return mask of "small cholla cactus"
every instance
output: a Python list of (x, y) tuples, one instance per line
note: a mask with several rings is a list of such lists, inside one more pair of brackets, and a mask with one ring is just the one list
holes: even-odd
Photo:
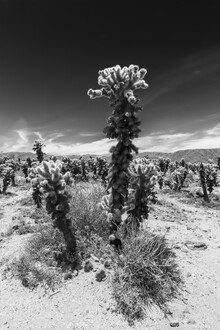
[(96, 171), (96, 173), (101, 179), (102, 184), (105, 186), (107, 185), (107, 179), (109, 168), (108, 163), (105, 157), (98, 157), (97, 156), (95, 165)]
[(8, 187), (11, 181), (12, 176), (14, 175), (14, 170), (10, 167), (5, 164), (2, 164), (0, 167), (0, 174), (2, 178), (2, 193), (5, 194)]
[(186, 162), (184, 158), (182, 158), (179, 163), (180, 166), (185, 167), (186, 167)]
[(199, 169), (200, 180), (203, 191), (204, 200), (208, 202), (209, 202), (209, 196), (208, 198), (207, 188), (206, 175), (205, 166), (201, 162)]
[(0, 177), (2, 177), (2, 193), (6, 193), (6, 191), (10, 183), (13, 185), (11, 186), (15, 186), (15, 178), (16, 164), (13, 160), (8, 158), (9, 157), (4, 157), (3, 161), (0, 166)]
[(31, 178), (32, 190), (33, 188), (32, 197), (34, 202), (37, 207), (37, 208), (41, 208), (42, 204), (42, 191), (40, 190), (41, 186), (40, 185), (40, 181), (37, 170), (36, 168), (32, 167), (33, 168), (29, 168), (29, 174), (28, 176), (30, 180)]
[(86, 163), (84, 159), (81, 157), (78, 159), (80, 160), (81, 168), (81, 174), (84, 181), (88, 181), (87, 171), (86, 167)]
[(205, 165), (206, 179), (207, 186), (209, 193), (213, 193), (212, 192), (215, 186), (217, 186), (218, 182), (217, 183), (218, 177), (218, 169), (217, 165), (213, 162), (211, 162)]
[(131, 141), (138, 136), (140, 132), (140, 121), (137, 117), (137, 113), (143, 109), (137, 105), (139, 100), (134, 93), (134, 91), (141, 88), (145, 90), (148, 86), (144, 80), (147, 70), (143, 68), (141, 70), (136, 64), (121, 68), (118, 64), (116, 66), (99, 71), (98, 84), (103, 87), (98, 90), (89, 89), (88, 94), (92, 99), (99, 97), (106, 97), (109, 99), (110, 105), (114, 107), (111, 115), (108, 119), (108, 123), (103, 131), (106, 135), (107, 138), (114, 139), (118, 141), (117, 145), (111, 148), (110, 152), (112, 155), (110, 164), (108, 177), (109, 181), (108, 188), (112, 197), (111, 209), (110, 211), (114, 218), (115, 214), (115, 210), (121, 211), (125, 203), (128, 193), (128, 171), (129, 165), (133, 158), (132, 152), (138, 153), (138, 149)]
[(158, 180), (158, 184), (160, 189), (164, 188), (163, 187), (164, 181), (163, 172), (158, 172), (158, 177), (157, 175)]
[(28, 167), (31, 168), (32, 166), (32, 162), (31, 158), (28, 157), (26, 160)]
[(33, 151), (35, 151), (37, 156), (37, 160), (41, 163), (42, 162), (44, 158), (44, 154), (42, 150), (42, 147), (45, 146), (42, 140), (35, 140), (32, 150), (33, 148)]
[(188, 173), (188, 169), (185, 167), (180, 166), (176, 168), (171, 163), (171, 166), (168, 172), (167, 173), (165, 181), (168, 186), (173, 190), (180, 191), (183, 187)]
[[(123, 215), (123, 223), (126, 224), (125, 229), (126, 230), (125, 234), (130, 231), (130, 232), (137, 231), (144, 219), (148, 219), (149, 209), (149, 202), (156, 203), (156, 195), (155, 188), (157, 181), (157, 176), (158, 170), (153, 163), (143, 165), (139, 164), (134, 166), (129, 167), (128, 171), (130, 178), (129, 183), (128, 198), (123, 209), (127, 213)], [(128, 229), (129, 225), (131, 227)]]
[(28, 166), (27, 162), (23, 162), (21, 166), (21, 168), (25, 178), (26, 180), (28, 177)]
[(70, 173), (66, 172), (63, 176), (62, 171), (62, 162), (53, 162), (51, 159), (49, 162), (43, 161), (41, 165), (37, 167), (37, 170), (40, 182), (41, 190), (45, 195), (46, 205), (46, 210), (51, 216), (54, 221), (53, 224), (57, 228), (63, 233), (67, 248), (68, 252), (75, 253), (76, 247), (76, 242), (75, 235), (73, 231), (72, 224), (71, 220), (66, 217), (70, 209), (69, 206), (69, 201), (71, 197), (67, 189), (67, 185), (70, 181)]
[(220, 156), (217, 157), (217, 163), (219, 171), (220, 169)]

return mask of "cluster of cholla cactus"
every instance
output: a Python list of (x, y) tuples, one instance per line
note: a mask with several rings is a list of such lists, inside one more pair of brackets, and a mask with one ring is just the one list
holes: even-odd
[(36, 152), (38, 162), (40, 163), (42, 162), (44, 158), (44, 154), (42, 150), (43, 147), (45, 146), (43, 141), (41, 140), (35, 140), (32, 150)]
[[(112, 222), (117, 223), (116, 219), (118, 218), (118, 213), (122, 211), (128, 196), (128, 170), (130, 163), (133, 159), (132, 152), (138, 153), (138, 149), (132, 142), (133, 139), (138, 137), (140, 130), (140, 121), (137, 117), (137, 113), (143, 109), (139, 106), (137, 106), (139, 99), (134, 93), (138, 88), (146, 89), (148, 86), (144, 80), (147, 70), (143, 68), (141, 70), (136, 64), (121, 68), (119, 65), (99, 71), (98, 83), (102, 88), (97, 90), (89, 89), (88, 94), (92, 99), (99, 97), (108, 97), (110, 104), (114, 108), (111, 115), (108, 119), (107, 124), (103, 131), (109, 139), (117, 139), (117, 145), (110, 149), (111, 157), (108, 178), (109, 180), (108, 189), (110, 189), (111, 199), (111, 206), (110, 211), (112, 218)], [(116, 229), (113, 224), (113, 229)]]
[(64, 173), (68, 171), (70, 172), (75, 181), (75, 182), (84, 181), (88, 181), (87, 172), (87, 168), (85, 160), (81, 157), (80, 159), (71, 159), (67, 157), (63, 157), (62, 159), (63, 165), (62, 172)]
[(52, 217), (54, 227), (59, 229), (63, 233), (66, 244), (67, 250), (68, 252), (75, 253), (76, 247), (76, 241), (74, 232), (72, 226), (72, 222), (67, 216), (70, 209), (69, 205), (69, 201), (71, 197), (68, 191), (67, 185), (70, 181), (70, 173), (68, 172), (62, 175), (62, 163), (58, 161), (54, 162), (51, 159), (49, 162), (43, 161), (40, 166), (36, 168), (41, 187), (40, 190), (45, 194), (46, 208), (47, 212)]
[(216, 187), (218, 184), (218, 169), (217, 165), (213, 162), (208, 162), (210, 163), (205, 164), (205, 170), (206, 180), (207, 188), (210, 194), (211, 192), (212, 194), (214, 187)]
[(91, 178), (95, 180), (101, 180), (104, 186), (105, 185), (106, 185), (109, 166), (107, 160), (103, 157), (98, 157), (94, 158), (90, 156), (90, 158), (86, 160), (81, 157), (79, 158), (81, 159), (71, 159), (67, 157), (62, 158), (63, 166), (62, 170), (64, 174), (68, 170), (69, 171), (74, 179), (75, 183), (80, 182), (80, 181), (87, 182)]
[(183, 186), (187, 176), (188, 172), (187, 168), (180, 166), (182, 167), (172, 168), (170, 170), (166, 178), (166, 184), (173, 190), (180, 191)]
[(158, 165), (160, 169), (160, 170), (163, 174), (167, 174), (165, 173), (167, 172), (169, 168), (170, 160), (169, 158), (161, 158), (161, 156), (158, 160)]

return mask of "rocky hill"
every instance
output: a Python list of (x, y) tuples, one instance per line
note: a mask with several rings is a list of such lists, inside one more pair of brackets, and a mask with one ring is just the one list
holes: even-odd
[(182, 159), (183, 158), (188, 162), (206, 162), (210, 159), (211, 159), (216, 162), (217, 162), (217, 157), (220, 157), (220, 148), (215, 148), (217, 149), (197, 149), (181, 150), (171, 153), (150, 152), (140, 153), (139, 156), (144, 157), (142, 156), (147, 156), (151, 159), (162, 157), (171, 159), (171, 161), (177, 161)]

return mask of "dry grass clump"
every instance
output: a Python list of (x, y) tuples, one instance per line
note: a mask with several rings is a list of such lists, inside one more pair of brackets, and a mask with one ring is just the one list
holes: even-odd
[(71, 218), (75, 231), (77, 240), (78, 252), (80, 256), (83, 259), (87, 257), (92, 253), (99, 257), (103, 256), (103, 254), (108, 253), (109, 249), (108, 243), (109, 231), (109, 226), (106, 220), (106, 216), (97, 206), (105, 192), (104, 187), (99, 183), (79, 183), (74, 186), (71, 190), (72, 200), (71, 198), (69, 217)]
[(170, 300), (179, 296), (181, 287), (183, 282), (176, 262), (174, 253), (168, 244), (164, 236), (157, 236), (146, 232), (142, 232), (135, 237), (128, 238), (124, 243), (122, 254), (118, 259), (117, 267), (115, 267), (115, 275), (113, 281), (113, 295), (116, 301), (118, 312), (122, 313), (131, 325), (137, 320), (145, 319), (147, 309), (154, 305), (158, 306), (165, 314), (169, 312), (167, 304)]
[[(31, 237), (26, 244), (23, 255), (17, 260), (12, 262), (10, 267), (13, 275), (14, 275), (21, 279), (23, 285), (32, 289), (36, 287), (40, 284), (46, 289), (50, 289), (54, 290), (62, 282), (63, 274), (68, 268), (63, 269), (62, 265), (68, 266), (68, 257), (65, 253), (65, 243), (62, 234), (58, 230), (53, 228), (49, 223), (47, 226), (42, 226), (40, 231), (32, 236)], [(72, 260), (69, 260), (69, 265), (71, 265)]]
[(108, 236), (109, 227), (106, 221), (106, 217), (103, 213), (98, 207), (98, 204), (105, 193), (105, 188), (99, 183), (93, 183), (95, 184), (87, 183), (79, 183), (74, 186), (71, 190), (72, 199), (71, 199), (69, 216), (72, 220), (72, 222), (75, 228), (81, 235), (89, 237), (91, 233), (95, 233), (102, 237), (104, 236)]

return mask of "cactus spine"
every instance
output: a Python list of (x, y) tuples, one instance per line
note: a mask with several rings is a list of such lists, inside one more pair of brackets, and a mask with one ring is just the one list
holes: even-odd
[(49, 162), (43, 161), (41, 165), (37, 167), (38, 176), (40, 180), (41, 189), (45, 193), (46, 197), (46, 210), (51, 216), (54, 221), (53, 223), (54, 227), (58, 228), (63, 234), (66, 243), (67, 251), (74, 254), (76, 249), (76, 241), (74, 232), (72, 226), (71, 220), (67, 216), (70, 209), (69, 206), (69, 200), (72, 196), (68, 193), (66, 185), (70, 180), (70, 174), (71, 173), (67, 172), (63, 175), (61, 171), (62, 169), (62, 162), (53, 162), (51, 159)]
[(114, 108), (111, 115), (108, 119), (107, 124), (103, 131), (108, 139), (117, 139), (118, 144), (110, 149), (111, 159), (108, 178), (109, 180), (108, 189), (110, 189), (111, 199), (110, 212), (112, 215), (112, 219), (110, 228), (112, 233), (117, 231), (117, 228), (120, 223), (120, 217), (117, 215), (121, 212), (127, 198), (128, 182), (128, 171), (129, 165), (133, 158), (132, 154), (133, 150), (136, 154), (138, 150), (132, 142), (133, 139), (137, 137), (140, 132), (140, 121), (137, 117), (137, 112), (143, 109), (137, 105), (139, 100), (133, 92), (137, 89), (146, 89), (148, 86), (144, 80), (147, 71), (144, 68), (140, 69), (136, 64), (121, 68), (118, 64), (116, 66), (99, 71), (98, 84), (103, 87), (99, 90), (88, 89), (88, 94), (91, 99), (104, 96), (108, 98), (111, 106)]

